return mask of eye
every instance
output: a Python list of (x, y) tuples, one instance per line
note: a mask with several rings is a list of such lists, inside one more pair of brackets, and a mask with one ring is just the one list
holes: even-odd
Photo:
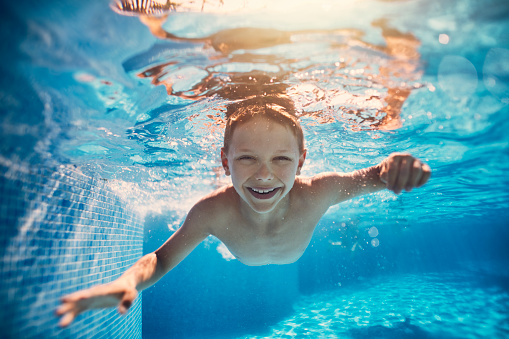
[(248, 161), (252, 161), (256, 160), (255, 157), (247, 155), (244, 155), (239, 157), (238, 156), (237, 160), (246, 162)]
[(286, 156), (278, 156), (273, 160), (280, 161), (292, 161), (292, 159)]

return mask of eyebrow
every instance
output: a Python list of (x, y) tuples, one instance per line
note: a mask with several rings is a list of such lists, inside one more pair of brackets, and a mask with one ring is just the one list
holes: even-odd
[[(250, 149), (242, 148), (243, 149), (238, 149), (237, 152), (245, 153), (249, 153), (254, 152), (254, 151)], [(278, 150), (274, 153), (292, 153), (292, 151), (287, 149), (280, 149), (282, 150)]]

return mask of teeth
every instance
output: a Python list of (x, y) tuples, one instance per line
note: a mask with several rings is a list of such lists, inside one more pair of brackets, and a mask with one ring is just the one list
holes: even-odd
[(266, 190), (254, 189), (256, 188), (251, 188), (253, 191), (261, 194), (265, 194), (273, 191), (277, 188), (268, 189)]

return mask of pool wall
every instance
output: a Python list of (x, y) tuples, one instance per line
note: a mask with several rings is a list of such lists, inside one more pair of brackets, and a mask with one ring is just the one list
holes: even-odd
[(0, 332), (2, 338), (141, 338), (142, 324), (141, 294), (126, 316), (119, 316), (115, 309), (92, 311), (81, 314), (72, 325), (62, 330), (54, 313), (62, 296), (93, 285), (112, 281), (136, 261), (143, 253), (143, 222), (107, 186), (103, 180), (86, 176), (71, 166), (59, 166), (55, 168), (46, 168), (16, 165), (1, 157), (0, 166), (0, 297)]

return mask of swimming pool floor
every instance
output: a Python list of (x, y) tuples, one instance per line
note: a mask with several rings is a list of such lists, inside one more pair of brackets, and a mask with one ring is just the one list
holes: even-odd
[(509, 338), (509, 280), (507, 276), (468, 271), (464, 272), (417, 274), (384, 277), (373, 280), (360, 281), (358, 285), (303, 297), (296, 303), (294, 315), (271, 327), (270, 332), (262, 335), (246, 336), (238, 338), (403, 338)]

